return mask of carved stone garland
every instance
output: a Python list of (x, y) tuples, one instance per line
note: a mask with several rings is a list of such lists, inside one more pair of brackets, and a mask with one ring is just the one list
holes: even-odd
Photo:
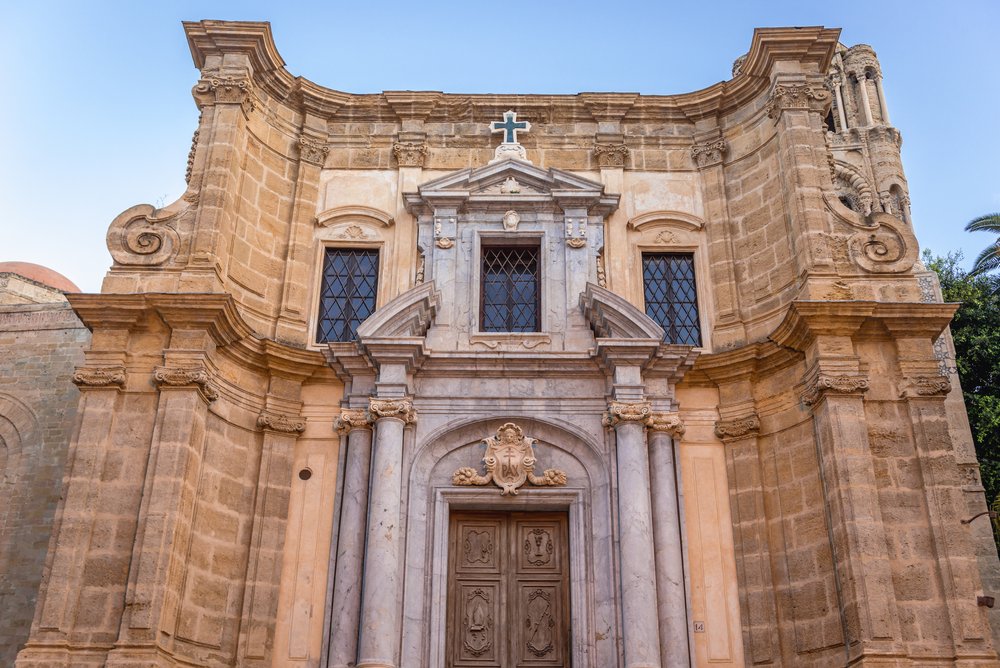
[(455, 471), (452, 478), (453, 484), (461, 486), (488, 485), (491, 481), (501, 488), (501, 495), (516, 495), (519, 489), (526, 481), (537, 486), (561, 486), (566, 484), (567, 477), (565, 472), (555, 469), (546, 469), (541, 477), (533, 474), (536, 460), (533, 448), (536, 439), (526, 438), (521, 428), (513, 423), (506, 423), (499, 427), (495, 436), (484, 439), (486, 450), (483, 460), (487, 474), (481, 475), (473, 467), (462, 467)]

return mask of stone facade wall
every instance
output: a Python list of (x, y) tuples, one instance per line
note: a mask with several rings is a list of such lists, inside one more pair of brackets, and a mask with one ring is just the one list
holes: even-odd
[(0, 605), (0, 665), (11, 665), (18, 650), (27, 639), (63, 482), (67, 443), (74, 427), (78, 392), (71, 380), (75, 366), (81, 362), (90, 335), (66, 303), (25, 304), (0, 306), (0, 499)]

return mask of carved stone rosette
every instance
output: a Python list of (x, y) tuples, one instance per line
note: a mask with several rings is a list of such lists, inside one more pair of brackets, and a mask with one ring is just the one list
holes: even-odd
[(606, 168), (623, 168), (629, 156), (629, 150), (625, 144), (615, 145), (599, 144), (594, 147), (594, 153), (597, 159), (599, 167)]
[(951, 391), (952, 387), (949, 379), (943, 376), (917, 376), (915, 377), (905, 378), (900, 393), (900, 398), (912, 397), (916, 396), (923, 397), (929, 397), (942, 395), (946, 395)]
[(730, 442), (746, 438), (754, 437), (758, 435), (760, 428), (759, 416), (755, 412), (751, 414), (730, 420), (720, 420), (716, 422), (715, 430), (715, 435), (724, 442)]
[(699, 169), (705, 168), (717, 164), (721, 164), (728, 150), (728, 145), (725, 139), (720, 138), (709, 142), (694, 145), (691, 149), (692, 160)]
[(645, 423), (651, 413), (651, 408), (649, 402), (627, 402), (613, 401), (609, 403), (607, 414), (604, 417), (602, 423), (607, 427), (614, 427), (623, 422), (636, 422)]
[(394, 418), (402, 420), (406, 424), (411, 424), (416, 422), (417, 416), (410, 400), (399, 399), (381, 400), (372, 398), (369, 403), (369, 413), (376, 420), (382, 418)]
[(211, 386), (208, 372), (202, 367), (173, 367), (159, 366), (154, 368), (153, 375), (154, 382), (160, 389), (167, 388), (181, 388), (191, 386), (197, 388), (204, 398), (210, 402), (215, 401), (218, 397), (218, 392)]
[(765, 108), (769, 118), (777, 119), (784, 110), (809, 110), (819, 112), (824, 111), (831, 98), (830, 92), (822, 87), (805, 84), (777, 84), (772, 91)]
[(126, 381), (126, 371), (124, 366), (110, 366), (106, 367), (80, 367), (76, 369), (72, 377), (72, 382), (81, 388), (86, 387), (113, 387), (124, 388)]
[(665, 432), (674, 437), (681, 437), (685, 432), (685, 426), (679, 415), (675, 412), (665, 412), (661, 413), (650, 413), (647, 417), (645, 421), (647, 428), (653, 431), (658, 431)]
[(394, 142), (392, 149), (393, 153), (400, 167), (423, 167), (427, 151), (426, 145), (422, 143), (402, 142)]
[(301, 418), (265, 412), (260, 414), (257, 420), (257, 427), (263, 430), (267, 430), (289, 434), (297, 434), (302, 433), (305, 429), (305, 421)]
[(335, 419), (334, 427), (337, 432), (345, 434), (354, 429), (371, 427), (372, 419), (368, 411), (363, 409), (344, 409), (339, 416)]
[(200, 80), (195, 86), (193, 93), (200, 107), (211, 102), (218, 104), (240, 104), (245, 113), (250, 113), (255, 108), (255, 101), (253, 95), (253, 83), (249, 78), (221, 77)]
[(328, 154), (330, 149), (327, 143), (315, 139), (304, 136), (300, 136), (298, 142), (299, 157), (302, 161), (322, 167), (325, 163)]
[(546, 469), (541, 476), (535, 476), (534, 471), (536, 460), (533, 448), (536, 439), (525, 437), (521, 428), (513, 423), (505, 423), (498, 428), (495, 436), (483, 439), (486, 449), (483, 460), (486, 470), (486, 475), (480, 475), (477, 470), (471, 467), (462, 467), (455, 471), (452, 480), (453, 484), (459, 486), (482, 486), (492, 482), (501, 488), (501, 495), (517, 495), (519, 489), (526, 481), (537, 486), (561, 486), (566, 484), (567, 476), (565, 472), (555, 469)]
[(833, 394), (857, 394), (866, 392), (869, 387), (869, 381), (867, 377), (850, 375), (836, 376), (831, 376), (820, 374), (808, 384), (805, 392), (802, 396), (802, 400), (805, 405), (812, 405), (818, 401), (821, 396), (828, 393)]

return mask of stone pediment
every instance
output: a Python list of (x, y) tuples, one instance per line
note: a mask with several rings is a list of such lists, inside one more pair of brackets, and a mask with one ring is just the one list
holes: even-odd
[(586, 208), (591, 214), (606, 215), (618, 207), (619, 196), (605, 194), (603, 184), (554, 168), (544, 169), (516, 160), (507, 160), (478, 168), (461, 170), (435, 179), (419, 187), (418, 192), (404, 194), (407, 209), (414, 214), (445, 208), (471, 210), (507, 207), (513, 203), (532, 205), (553, 203), (562, 208)]

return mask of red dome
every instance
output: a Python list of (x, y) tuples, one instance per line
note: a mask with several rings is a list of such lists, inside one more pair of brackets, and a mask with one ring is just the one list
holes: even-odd
[(25, 262), (0, 262), (0, 273), (13, 273), (66, 293), (81, 293), (80, 288), (63, 275), (51, 269), (37, 264)]

